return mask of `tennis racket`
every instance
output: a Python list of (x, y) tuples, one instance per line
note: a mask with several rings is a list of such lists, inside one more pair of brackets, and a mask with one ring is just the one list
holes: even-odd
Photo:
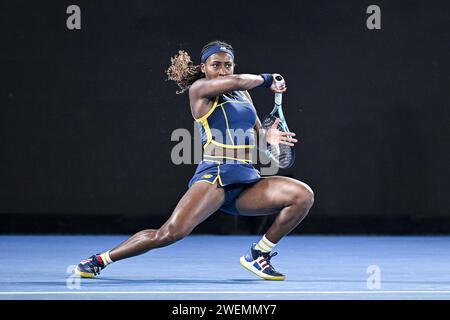
[[(277, 144), (275, 145), (267, 143), (266, 155), (277, 163), (279, 167), (284, 169), (289, 168), (294, 164), (295, 158), (295, 150), (293, 146), (289, 146), (284, 144)], [(263, 120), (262, 125), (266, 130), (270, 129), (279, 117), (280, 120), (277, 126), (277, 130), (284, 132), (290, 132), (285, 118), (283, 113), (282, 106), (282, 93), (275, 93), (275, 104), (273, 109), (269, 115)], [(280, 76), (275, 76), (275, 85), (278, 86), (282, 84), (283, 78)]]

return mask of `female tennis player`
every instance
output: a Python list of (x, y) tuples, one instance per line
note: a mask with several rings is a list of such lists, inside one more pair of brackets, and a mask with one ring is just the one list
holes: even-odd
[[(216, 211), (220, 210), (228, 214), (246, 216), (277, 215), (273, 223), (258, 243), (253, 243), (249, 251), (240, 258), (240, 263), (246, 268), (266, 280), (285, 280), (285, 275), (275, 270), (271, 263), (271, 259), (276, 253), (272, 251), (279, 241), (299, 224), (307, 214), (313, 203), (313, 192), (307, 184), (291, 178), (279, 176), (261, 177), (259, 171), (252, 166), (252, 151), (256, 148), (255, 133), (259, 135), (264, 134), (268, 144), (284, 144), (292, 146), (296, 142), (295, 133), (277, 131), (276, 124), (264, 132), (248, 91), (257, 87), (269, 88), (274, 92), (282, 93), (286, 91), (285, 82), (280, 86), (276, 86), (273, 79), (276, 74), (234, 74), (235, 58), (232, 46), (224, 42), (214, 41), (205, 45), (201, 52), (201, 63), (194, 66), (189, 55), (185, 51), (181, 51), (171, 60), (172, 64), (167, 70), (168, 78), (176, 82), (180, 89), (177, 94), (188, 91), (191, 111), (201, 130), (204, 156), (189, 184), (189, 188), (179, 202), (169, 219), (158, 229), (151, 229), (140, 231), (116, 247), (102, 254), (96, 254), (80, 262), (75, 271), (81, 277), (94, 277), (110, 263), (145, 253), (150, 250), (170, 245), (190, 234), (194, 228)], [(246, 137), (232, 136), (235, 132), (243, 132)]]

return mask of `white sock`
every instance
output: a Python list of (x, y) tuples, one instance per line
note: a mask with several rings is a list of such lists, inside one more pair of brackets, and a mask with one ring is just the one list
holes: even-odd
[(256, 246), (256, 250), (257, 249), (263, 252), (270, 252), (276, 245), (276, 244), (267, 239), (265, 235), (261, 239)]
[(113, 263), (112, 259), (111, 259), (109, 254), (110, 252), (110, 250), (100, 255), (101, 258), (104, 264), (104, 266), (106, 266), (112, 263)]

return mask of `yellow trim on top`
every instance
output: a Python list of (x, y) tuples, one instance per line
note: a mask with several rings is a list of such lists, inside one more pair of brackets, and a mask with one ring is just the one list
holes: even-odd
[[(214, 145), (226, 148), (236, 149), (247, 148), (255, 148), (255, 146), (253, 145), (228, 145), (220, 143), (214, 140), (209, 141)], [(206, 148), (206, 143), (205, 146)]]
[(204, 146), (205, 149), (211, 142), (212, 140), (212, 135), (211, 130), (209, 126), (208, 120), (207, 119), (203, 119), (201, 122), (201, 123), (203, 126), (207, 136), (207, 140)]
[(201, 121), (205, 120), (213, 113), (217, 106), (219, 99), (220, 96), (218, 96), (215, 101), (211, 109), (203, 116), (197, 119), (194, 116), (194, 119), (198, 122), (203, 122)]
[(246, 101), (232, 100), (228, 100), (230, 101), (225, 101), (220, 104), (216, 105), (218, 106), (222, 106), (227, 103), (232, 103), (230, 102), (236, 103), (247, 104), (250, 102)]
[(231, 143), (234, 145), (234, 140), (232, 136), (231, 137), (231, 133), (230, 130), (227, 116), (225, 111), (223, 105), (220, 106), (223, 112), (227, 128), (227, 131), (229, 135)]
[[(235, 158), (234, 157), (222, 156), (216, 156), (208, 155), (204, 155), (204, 157), (220, 158), (221, 160), (222, 158), (236, 160), (241, 161), (247, 163), (252, 163), (252, 161), (251, 160)], [(206, 160), (208, 160), (207, 158)]]
[[(227, 118), (226, 113), (223, 107), (224, 104), (232, 102), (239, 103), (249, 103), (246, 101), (242, 101), (236, 100), (226, 101), (219, 104), (218, 103), (220, 96), (217, 96), (212, 107), (208, 112), (208, 113), (198, 119), (194, 118), (194, 119), (202, 124), (207, 136), (207, 140), (203, 148), (204, 150), (211, 143), (217, 146), (225, 148), (239, 149), (244, 148), (255, 148), (255, 145), (234, 145), (234, 139), (232, 138)], [(229, 145), (220, 143), (212, 139), (212, 134), (207, 119), (214, 111), (218, 106), (220, 106), (224, 114), (225, 119), (227, 127), (227, 130), (232, 141), (233, 145)]]

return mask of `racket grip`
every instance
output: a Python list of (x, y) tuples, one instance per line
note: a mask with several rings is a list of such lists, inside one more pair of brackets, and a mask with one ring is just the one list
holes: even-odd
[(275, 86), (279, 88), (283, 83), (284, 80), (282, 76), (279, 75), (274, 78)]
[(275, 103), (277, 106), (281, 106), (282, 104), (282, 94), (280, 93), (275, 93)]
[[(278, 88), (282, 85), (284, 80), (282, 76), (278, 75), (279, 76), (275, 76), (274, 79), (275, 86)], [(275, 93), (275, 104), (279, 106), (283, 105), (282, 104), (282, 94), (280, 93)]]

